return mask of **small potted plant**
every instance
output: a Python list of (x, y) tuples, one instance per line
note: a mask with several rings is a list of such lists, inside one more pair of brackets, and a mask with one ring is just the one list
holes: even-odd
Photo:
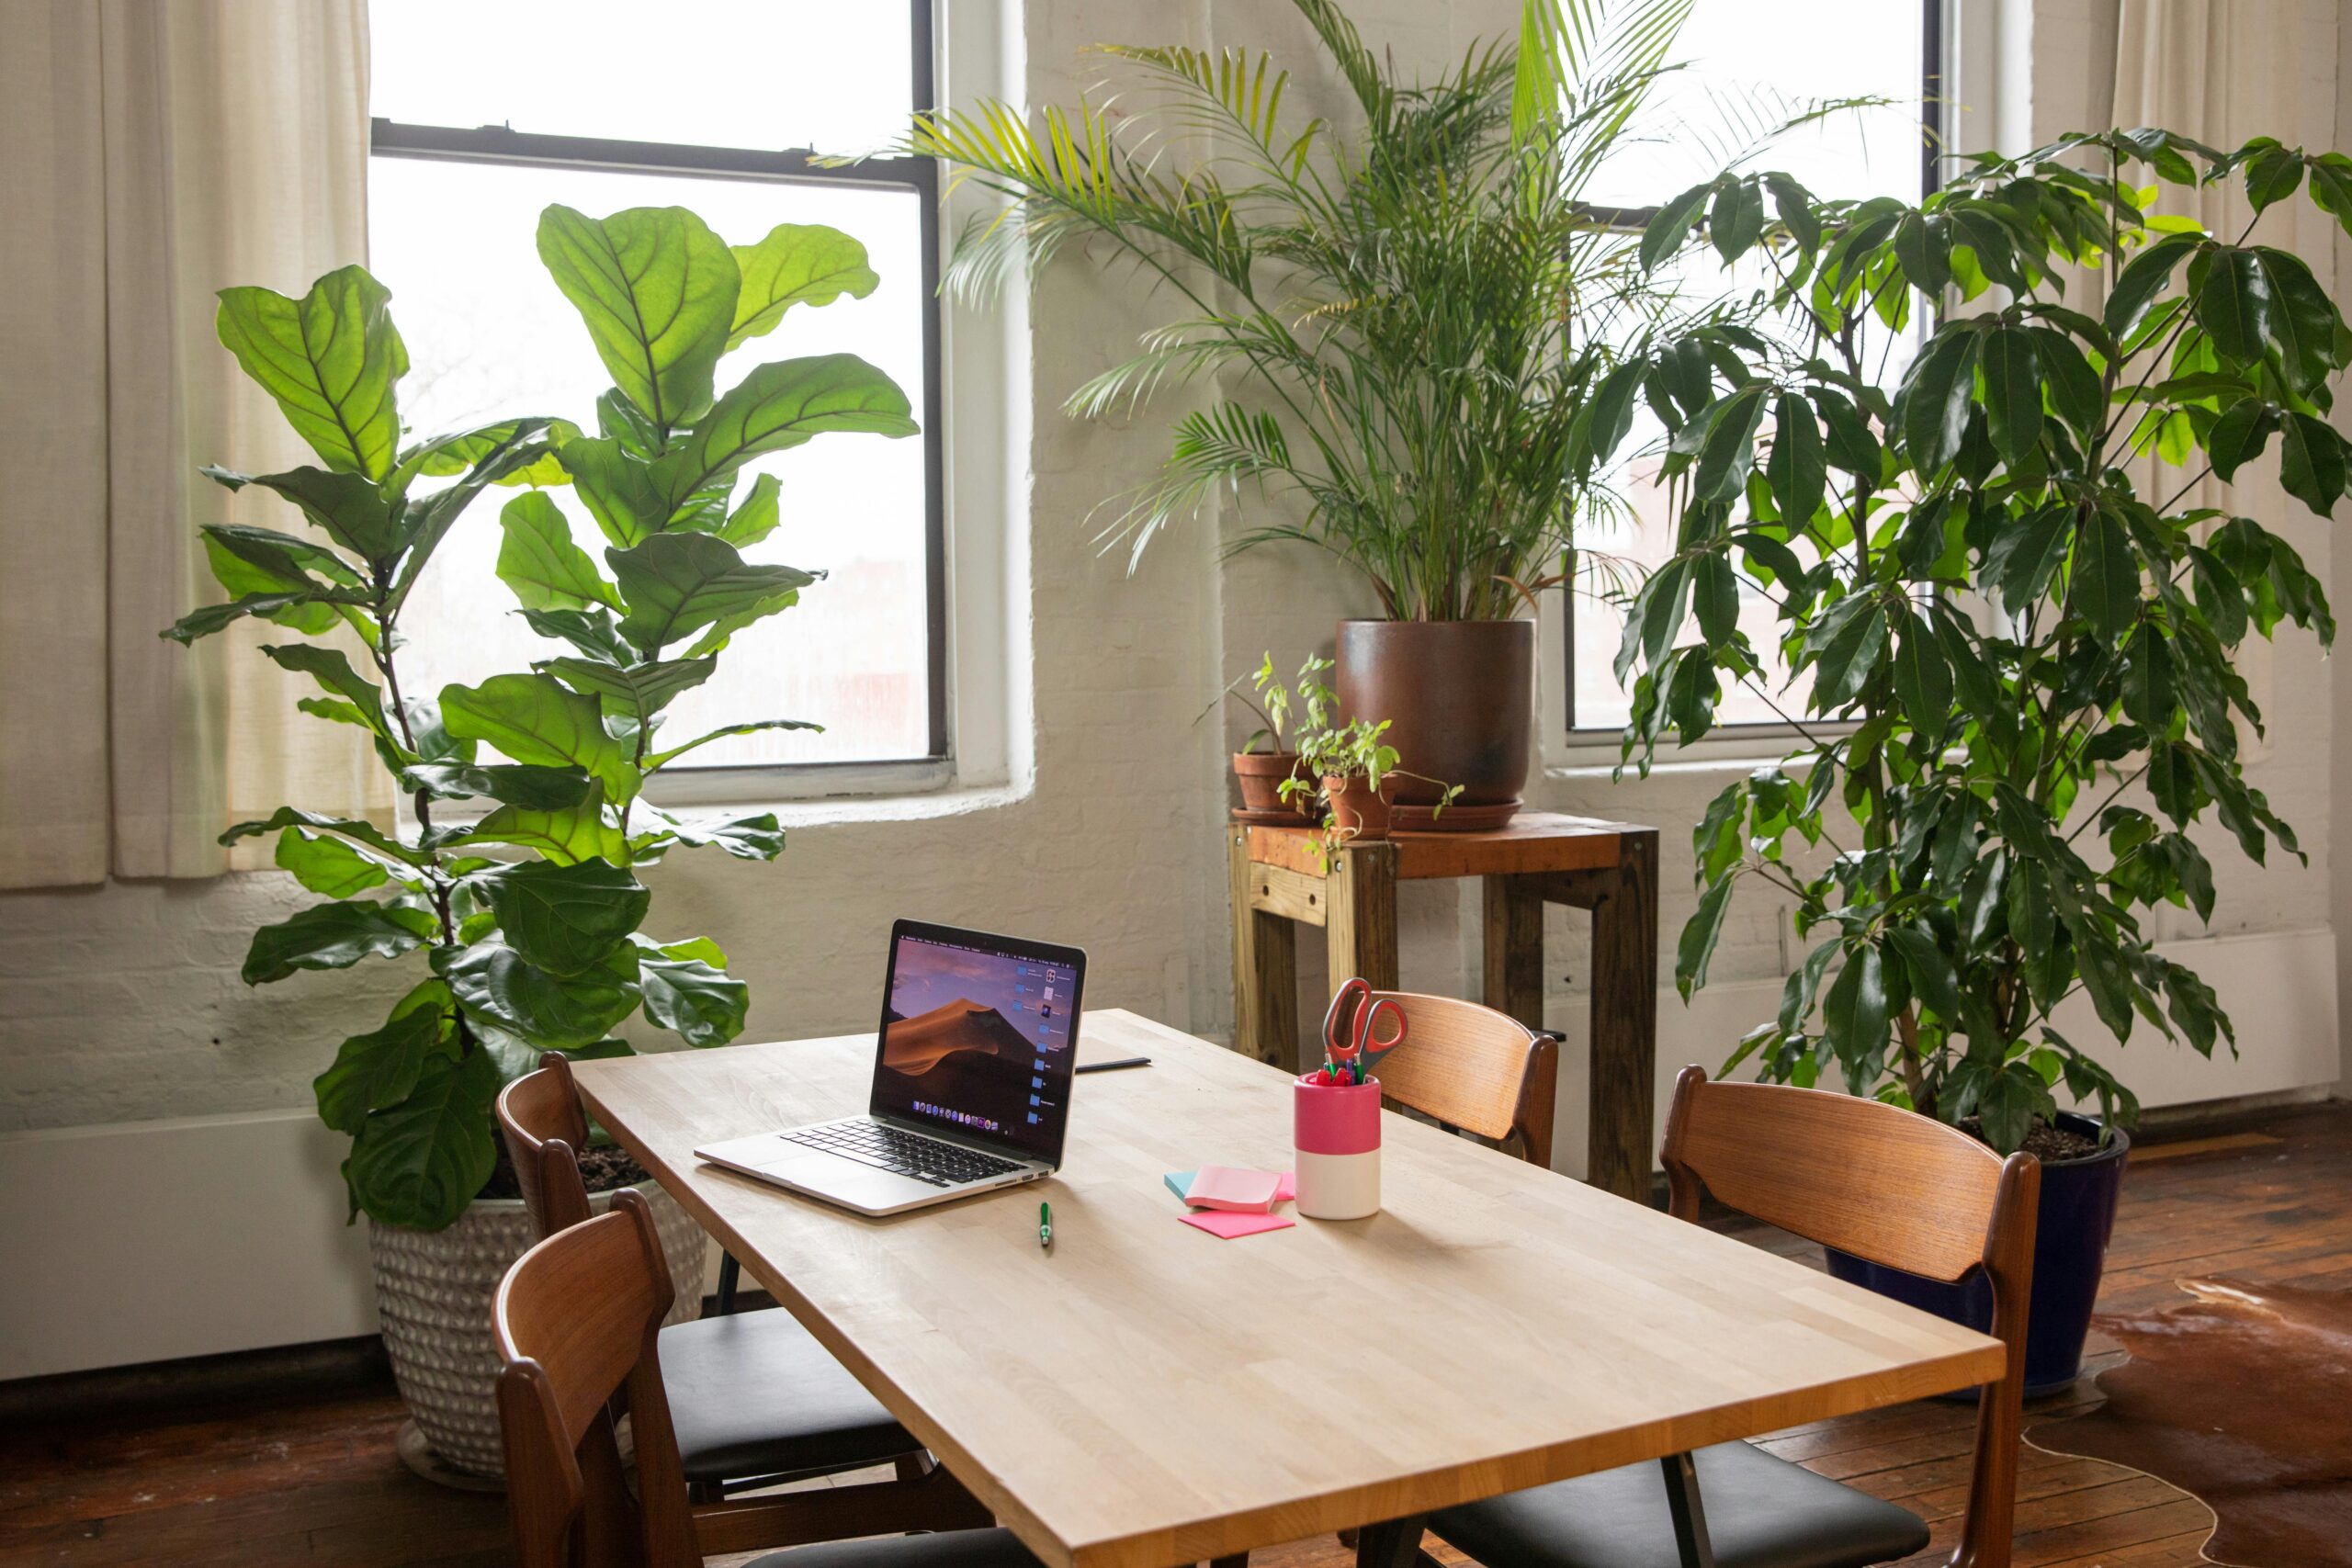
[(1302, 714), (1296, 731), (1299, 766), (1278, 785), (1282, 799), (1298, 806), (1311, 801), (1320, 806), (1325, 844), (1387, 839), (1392, 827), (1391, 780), (1407, 776), (1428, 785), (1434, 795), (1432, 812), (1441, 812), (1459, 795), (1462, 788), (1400, 768), (1396, 750), (1385, 739), (1391, 721), (1364, 718), (1340, 719), (1336, 694), (1321, 679), (1332, 661), (1311, 655), (1300, 668), (1295, 688)]
[[(1237, 814), (1243, 820), (1278, 821), (1305, 815), (1304, 807), (1283, 795), (1283, 782), (1301, 775), (1299, 751), (1283, 746), (1290, 716), (1291, 693), (1275, 673), (1270, 651), (1258, 669), (1238, 677), (1224, 689), (1216, 702), (1229, 700), (1239, 703), (1258, 722), (1231, 760), (1241, 803)], [(1245, 681), (1250, 684), (1255, 696), (1240, 690)], [(1216, 701), (1200, 716), (1204, 718), (1216, 708)]]

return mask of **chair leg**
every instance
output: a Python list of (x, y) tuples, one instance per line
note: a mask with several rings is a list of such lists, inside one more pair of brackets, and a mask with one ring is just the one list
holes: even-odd
[(717, 1308), (719, 1315), (732, 1315), (736, 1309), (736, 1300), (740, 1285), (741, 1264), (731, 1252), (722, 1250), (722, 1259), (719, 1271), (717, 1292)]
[(1417, 1515), (1361, 1527), (1357, 1533), (1355, 1568), (1416, 1568), (1427, 1516)]
[(1211, 1560), (1207, 1568), (1248, 1568), (1250, 1558), (1249, 1552), (1244, 1551), (1239, 1553), (1227, 1555)]
[(1685, 1451), (1664, 1457), (1659, 1461), (1663, 1472), (1668, 1508), (1682, 1568), (1717, 1568), (1705, 1520), (1700, 1488), (1691, 1454)]

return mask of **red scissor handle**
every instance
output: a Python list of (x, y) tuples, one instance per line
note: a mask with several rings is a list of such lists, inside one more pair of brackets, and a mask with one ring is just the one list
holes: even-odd
[[(1403, 1043), (1408, 1025), (1402, 1006), (1393, 998), (1376, 997), (1369, 982), (1359, 976), (1348, 979), (1337, 989), (1323, 1023), (1328, 1056), (1335, 1063), (1385, 1052)], [(1385, 1039), (1380, 1032), (1383, 1023), (1394, 1026)]]

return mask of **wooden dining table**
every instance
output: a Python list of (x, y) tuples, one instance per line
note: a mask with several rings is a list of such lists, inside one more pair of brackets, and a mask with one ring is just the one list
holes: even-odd
[[(1382, 1212), (1223, 1240), (1188, 1225), (1162, 1175), (1209, 1164), (1284, 1169), (1292, 1163), (1290, 1081), (1275, 1068), (1124, 1010), (1085, 1015), (1078, 1061), (1147, 1055), (1150, 1066), (1076, 1077), (1064, 1165), (1050, 1179), (876, 1221), (697, 1162), (695, 1145), (862, 1111), (872, 1075), (873, 1034), (582, 1062), (572, 1069), (595, 1117), (1003, 1523), (1051, 1568), (1168, 1568), (1353, 1528), (1369, 1568), (1407, 1564), (1423, 1516), (1444, 1506), (1813, 1420), (1984, 1383), (2002, 1371), (2000, 1343), (1761, 1250), (1393, 1112), (1384, 1114)], [(1052, 1204), (1052, 1246), (1038, 1241), (1039, 1201)]]

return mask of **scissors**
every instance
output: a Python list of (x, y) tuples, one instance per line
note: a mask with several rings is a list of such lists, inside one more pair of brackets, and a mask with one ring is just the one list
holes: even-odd
[[(1328, 1058), (1335, 1068), (1353, 1063), (1367, 1068), (1375, 1057), (1404, 1043), (1408, 1030), (1404, 1009), (1392, 998), (1375, 998), (1370, 983), (1360, 976), (1345, 980), (1336, 992), (1323, 1022)], [(1384, 1021), (1394, 1023), (1393, 1032), (1383, 1040), (1378, 1030)]]

